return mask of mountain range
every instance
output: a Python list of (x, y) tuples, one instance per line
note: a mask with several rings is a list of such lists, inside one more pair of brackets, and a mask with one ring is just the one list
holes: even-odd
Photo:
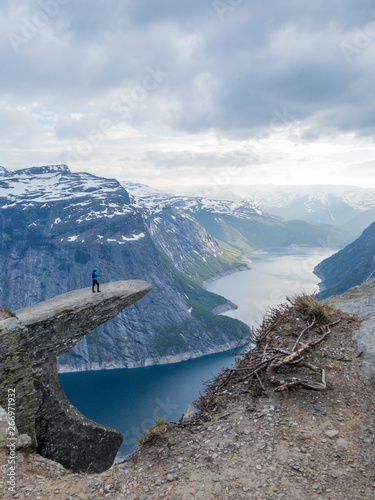
[(120, 183), (114, 179), (101, 178), (85, 172), (74, 173), (65, 165), (51, 165), (11, 171), (0, 166), (0, 297), (1, 305), (11, 310), (22, 308), (71, 290), (91, 286), (91, 268), (98, 267), (105, 281), (142, 279), (156, 285), (148, 295), (111, 321), (92, 332), (70, 352), (59, 358), (59, 371), (140, 366), (188, 358), (232, 348), (249, 329), (246, 325), (235, 319), (215, 314), (218, 308), (232, 307), (225, 298), (207, 291), (201, 286), (205, 279), (246, 266), (242, 255), (257, 248), (303, 244), (342, 247), (348, 235), (344, 230), (327, 225), (316, 225), (303, 221), (288, 221), (265, 212), (255, 203), (244, 201), (218, 201), (201, 197), (171, 196), (138, 184)]
[(314, 224), (301, 220), (286, 220), (279, 216), (268, 213), (257, 202), (251, 201), (243, 201), (216, 200), (198, 196), (184, 196), (167, 194), (144, 185), (128, 182), (121, 183), (130, 194), (133, 204), (152, 217), (159, 211), (168, 207), (178, 207), (195, 218), (223, 247), (232, 251), (244, 253), (259, 249), (289, 246), (293, 244), (322, 246), (327, 247), (341, 247), (353, 240), (352, 236), (347, 230), (327, 224)]
[[(222, 189), (212, 189), (212, 196), (216, 199), (236, 201), (248, 201), (258, 204), (263, 210), (289, 220), (299, 219), (316, 224), (328, 224), (340, 227), (350, 233), (352, 240), (359, 236), (364, 229), (369, 226), (371, 222), (375, 220), (375, 188), (362, 188), (354, 186), (326, 185), (293, 186), (271, 185), (255, 185), (249, 186), (229, 185)], [(207, 192), (207, 188), (197, 191), (202, 193)]]
[[(64, 165), (25, 169), (12, 172), (1, 169), (0, 186), (0, 223), (1, 233), (0, 256), (1, 275), (0, 282), (0, 299), (3, 306), (12, 310), (28, 306), (65, 292), (91, 285), (91, 268), (98, 267), (105, 281), (115, 281), (123, 279), (143, 279), (156, 286), (145, 299), (131, 307), (112, 321), (94, 331), (69, 353), (59, 358), (59, 371), (121, 367), (131, 367), (196, 356), (230, 348), (244, 333), (247, 327), (239, 321), (213, 314), (211, 310), (227, 301), (223, 298), (206, 291), (187, 275), (180, 272), (183, 266), (175, 266), (170, 258), (159, 249), (163, 244), (161, 233), (154, 238), (139, 210), (131, 205), (128, 193), (116, 180), (100, 178), (84, 173), (73, 173)], [(196, 220), (177, 209), (170, 209), (162, 220), (172, 220), (179, 228), (178, 248), (172, 250), (174, 261), (183, 260), (198, 269), (205, 268), (205, 275), (220, 273), (240, 264), (234, 258), (225, 256), (215, 241)]]

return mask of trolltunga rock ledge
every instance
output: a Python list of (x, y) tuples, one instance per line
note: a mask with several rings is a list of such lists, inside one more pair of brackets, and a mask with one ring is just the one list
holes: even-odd
[[(14, 345), (10, 342), (5, 353), (0, 351), (0, 358), (9, 359), (9, 354), (22, 348), (22, 352), (26, 352), (36, 394), (36, 408), (34, 415), (30, 415), (30, 404), (28, 403), (27, 419), (35, 420), (29, 426), (35, 425), (37, 451), (43, 456), (61, 463), (65, 467), (76, 471), (102, 472), (111, 466), (123, 439), (119, 432), (96, 423), (86, 418), (69, 402), (60, 385), (58, 378), (56, 357), (68, 351), (93, 329), (116, 316), (119, 312), (143, 297), (153, 286), (141, 280), (110, 282), (102, 285), (100, 293), (92, 293), (91, 287), (66, 293), (15, 312), (15, 317), (4, 320), (17, 324), (18, 331), (27, 328), (27, 335), (23, 334), (22, 347), (18, 342)], [(22, 397), (17, 400), (17, 412), (19, 419), (24, 414)], [(11, 339), (12, 335), (2, 328), (3, 321), (0, 321), (0, 332), (7, 332), (6, 338)], [(13, 371), (20, 370), (20, 363), (13, 367)]]
[(29, 330), (29, 352), (30, 360), (33, 365), (43, 362), (51, 357), (55, 358), (65, 353), (78, 343), (87, 334), (95, 328), (116, 316), (120, 311), (134, 303), (151, 290), (152, 286), (143, 280), (128, 280), (102, 284), (100, 293), (92, 293), (91, 287), (73, 291), (63, 294), (37, 304), (14, 312), (17, 317)]

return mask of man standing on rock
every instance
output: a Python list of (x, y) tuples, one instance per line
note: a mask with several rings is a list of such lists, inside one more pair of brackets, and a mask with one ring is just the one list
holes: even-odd
[(97, 286), (97, 290), (98, 294), (100, 292), (99, 287), (99, 283), (97, 280), (97, 278), (102, 276), (102, 275), (97, 273), (97, 268), (94, 268), (92, 274), (92, 292), (95, 293), (95, 289), (94, 291), (95, 285)]

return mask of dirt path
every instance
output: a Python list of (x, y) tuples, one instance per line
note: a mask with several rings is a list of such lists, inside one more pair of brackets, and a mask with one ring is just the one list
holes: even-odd
[[(57, 464), (35, 455), (24, 456), (18, 453), (16, 468), (16, 494), (8, 492), (5, 483), (0, 490), (0, 498), (65, 499), (93, 499), (102, 498), (140, 500), (161, 498), (168, 499), (310, 499), (375, 499), (375, 443), (374, 422), (375, 412), (374, 381), (363, 369), (361, 359), (352, 340), (353, 331), (359, 329), (359, 320), (349, 315), (335, 313), (335, 319), (340, 319), (323, 341), (309, 351), (308, 362), (325, 369), (328, 390), (322, 391), (299, 389), (276, 392), (265, 371), (261, 373), (261, 382), (267, 392), (247, 374), (255, 356), (265, 357), (264, 353), (275, 348), (290, 351), (301, 331), (311, 322), (308, 317), (292, 309), (266, 336), (256, 352), (249, 353), (237, 363), (237, 371), (226, 381), (227, 373), (211, 385), (205, 400), (201, 400), (202, 410), (194, 422), (186, 426), (170, 425), (162, 429), (162, 435), (139, 448), (128, 461), (98, 475), (72, 474)], [(304, 334), (304, 342), (308, 342), (320, 335), (317, 331)], [(308, 370), (302, 377), (320, 380), (320, 376)], [(6, 464), (7, 455), (2, 451), (1, 464)], [(5, 475), (10, 469), (3, 465), (2, 470)], [(293, 368), (295, 377), (298, 370)]]

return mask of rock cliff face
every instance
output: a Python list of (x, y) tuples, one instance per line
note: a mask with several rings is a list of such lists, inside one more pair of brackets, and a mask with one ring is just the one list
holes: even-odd
[(315, 268), (314, 273), (323, 281), (320, 285), (321, 290), (320, 294), (322, 298), (344, 293), (348, 289), (375, 277), (375, 221), (364, 231), (360, 237), (337, 253), (322, 262)]
[(100, 472), (111, 466), (122, 441), (122, 436), (116, 431), (96, 423), (83, 416), (67, 399), (58, 381), (56, 356), (66, 353), (94, 328), (113, 318), (122, 310), (137, 301), (150, 291), (152, 286), (142, 280), (117, 282), (104, 285), (101, 293), (93, 294), (90, 288), (70, 292), (12, 313), (2, 313), (6, 317), (0, 323), (0, 373), (1, 377), (0, 404), (6, 407), (8, 389), (14, 389), (16, 394), (16, 422), (18, 429), (31, 435), (38, 452), (45, 457), (50, 458), (75, 471), (87, 471)]
[(375, 329), (375, 277), (357, 286), (351, 288), (342, 294), (329, 297), (326, 301), (338, 308), (348, 313), (361, 316), (363, 319), (359, 329), (354, 332), (353, 338), (357, 345), (358, 352), (361, 353), (361, 358), (363, 361), (363, 367), (375, 376), (375, 337), (374, 333)]
[(8, 408), (8, 395), (13, 394), (16, 388), (16, 394), (15, 394), (17, 405), (22, 401), (21, 407), (17, 407), (15, 414), (17, 427), (20, 433), (30, 435), (34, 446), (36, 445), (35, 424), (35, 417), (37, 406), (37, 395), (34, 386), (32, 368), (28, 353), (28, 330), (19, 320), (14, 314), (0, 307), (0, 405), (4, 408)]

